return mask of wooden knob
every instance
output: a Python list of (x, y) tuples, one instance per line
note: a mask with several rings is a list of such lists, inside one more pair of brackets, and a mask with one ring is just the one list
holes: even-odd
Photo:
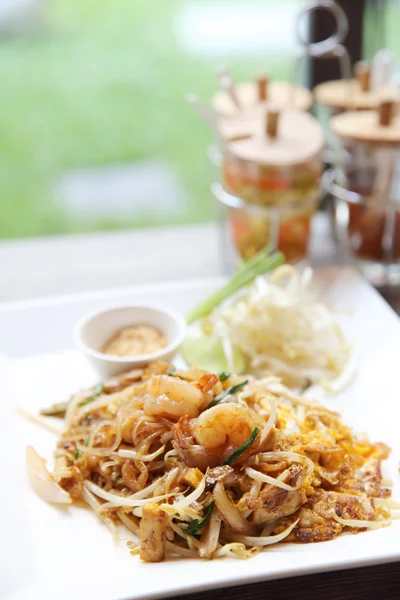
[(279, 117), (280, 113), (278, 109), (271, 109), (267, 111), (266, 118), (266, 126), (265, 130), (268, 137), (272, 139), (276, 139), (278, 132)]
[(258, 97), (260, 102), (266, 101), (268, 99), (269, 77), (265, 75), (261, 76), (260, 75), (257, 79)]
[(367, 62), (358, 62), (355, 66), (355, 75), (360, 87), (363, 92), (369, 92), (371, 87), (371, 70)]
[(391, 100), (382, 100), (379, 105), (379, 122), (380, 126), (386, 126), (384, 127), (390, 126), (395, 113), (395, 103)]

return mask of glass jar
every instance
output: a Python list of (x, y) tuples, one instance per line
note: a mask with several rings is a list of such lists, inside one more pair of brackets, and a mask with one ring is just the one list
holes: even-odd
[(317, 209), (320, 198), (322, 163), (321, 157), (324, 144), (323, 132), (319, 123), (307, 113), (292, 110), (280, 111), (269, 106), (258, 119), (238, 121), (233, 124), (239, 134), (232, 138), (225, 137), (220, 149), (209, 152), (209, 158), (214, 166), (213, 193), (218, 210), (219, 221), (222, 225), (224, 251), (237, 259), (249, 259), (268, 244), (272, 250), (279, 249), (284, 253), (288, 262), (296, 263), (307, 257), (312, 218)]
[(282, 166), (259, 164), (249, 161), (241, 160), (233, 156), (228, 155), (224, 160), (222, 172), (222, 179), (225, 189), (230, 193), (240, 198), (246, 203), (266, 207), (272, 207), (283, 204), (288, 205), (299, 205), (313, 201), (319, 194), (321, 175), (321, 159), (318, 155), (309, 160), (293, 165)]
[(359, 266), (369, 281), (378, 288), (397, 287), (400, 283), (400, 152), (393, 149), (374, 149), (357, 145), (346, 150), (346, 159), (333, 170), (325, 172), (324, 180), (334, 200), (334, 216), (337, 238), (340, 244), (344, 260), (350, 261)]
[(226, 191), (220, 183), (213, 183), (212, 192), (217, 205), (218, 212), (222, 233), (224, 255), (233, 266), (240, 260), (248, 260), (267, 245), (273, 250), (281, 250), (285, 255), (288, 262), (295, 264), (307, 258), (312, 219), (316, 211), (318, 203), (318, 194), (310, 195), (300, 201), (282, 201), (278, 203), (268, 205), (252, 204)]

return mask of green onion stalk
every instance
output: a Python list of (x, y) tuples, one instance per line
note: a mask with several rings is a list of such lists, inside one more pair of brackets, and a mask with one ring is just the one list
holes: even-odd
[(208, 315), (219, 305), (225, 300), (243, 287), (253, 282), (257, 277), (265, 274), (273, 270), (285, 262), (284, 254), (279, 251), (270, 254), (270, 249), (267, 247), (252, 258), (242, 263), (228, 282), (204, 301), (190, 311), (186, 318), (187, 323), (190, 324)]

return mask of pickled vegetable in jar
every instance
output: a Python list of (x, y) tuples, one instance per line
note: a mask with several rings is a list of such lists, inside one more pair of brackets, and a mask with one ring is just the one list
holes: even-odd
[(225, 161), (223, 169), (223, 179), (226, 189), (242, 198), (246, 202), (263, 206), (272, 206), (282, 202), (305, 202), (310, 196), (315, 197), (319, 194), (321, 175), (321, 166), (319, 157), (291, 167), (279, 167), (268, 165), (252, 165), (232, 158)]
[[(352, 253), (362, 259), (373, 261), (385, 262), (400, 261), (400, 206), (394, 207), (393, 212), (377, 207), (360, 204), (349, 203), (349, 222), (348, 227), (349, 245)], [(388, 225), (387, 226), (388, 219), (392, 220), (389, 226), (392, 236), (392, 240), (390, 244), (385, 246), (385, 239), (387, 235)]]
[(231, 236), (235, 247), (241, 258), (247, 260), (256, 254), (269, 243), (272, 248), (282, 250), (288, 262), (296, 263), (306, 258), (307, 254), (310, 235), (311, 222), (315, 211), (315, 206), (311, 203), (308, 209), (306, 205), (296, 208), (285, 206), (265, 208), (253, 211), (248, 207), (231, 209), (228, 218)]
[[(311, 198), (316, 199), (319, 193), (322, 168), (321, 153), (324, 143), (323, 129), (311, 115), (297, 111), (287, 111), (281, 112), (268, 110), (261, 118), (238, 123), (237, 127), (238, 135), (227, 143), (227, 149), (222, 169), (222, 179), (225, 189), (248, 203), (264, 206), (273, 206), (280, 203), (306, 202)], [(232, 131), (232, 126), (221, 123), (222, 132)], [(271, 124), (276, 118), (276, 130)], [(247, 133), (244, 132), (247, 122)]]
[(308, 249), (312, 219), (318, 205), (322, 167), (321, 153), (324, 143), (323, 130), (317, 121), (306, 113), (293, 110), (280, 112), (268, 105), (261, 118), (242, 114), (234, 124), (232, 120), (222, 120), (221, 131), (227, 141), (221, 168), (221, 181), (226, 194), (219, 194), (217, 199), (228, 208), (226, 213), (228, 233), (239, 256), (243, 259), (248, 259), (268, 244), (274, 249), (281, 249), (289, 262), (296, 263), (306, 258)]

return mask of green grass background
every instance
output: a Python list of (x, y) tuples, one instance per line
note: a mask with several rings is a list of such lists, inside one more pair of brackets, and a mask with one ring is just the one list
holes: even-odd
[[(30, 236), (117, 228), (161, 224), (156, 214), (146, 220), (133, 209), (130, 221), (94, 221), (89, 225), (66, 217), (52, 197), (54, 184), (61, 175), (71, 169), (154, 158), (164, 159), (174, 168), (188, 193), (188, 200), (178, 222), (197, 222), (211, 219), (212, 213), (209, 185), (209, 169), (204, 153), (211, 135), (183, 99), (189, 90), (208, 100), (214, 90), (216, 69), (224, 64), (220, 61), (186, 56), (178, 45), (173, 26), (174, 19), (187, 0), (47, 0), (45, 27), (27, 36), (0, 37), (0, 237)], [(269, 58), (230, 60), (226, 61), (238, 77), (248, 77), (266, 69), (274, 75), (289, 77), (291, 64)], [(164, 216), (161, 222), (177, 222), (177, 218), (167, 221)]]
[[(278, 78), (290, 78), (292, 64), (289, 59), (269, 56), (217, 59), (187, 56), (179, 46), (174, 29), (174, 21), (181, 8), (193, 2), (213, 5), (213, 0), (45, 0), (45, 26), (39, 31), (26, 36), (0, 37), (0, 238), (28, 236), (155, 225), (177, 222), (198, 222), (213, 218), (209, 186), (210, 173), (204, 151), (211, 139), (209, 132), (184, 99), (187, 91), (194, 91), (204, 99), (209, 99), (215, 89), (215, 70), (227, 63), (236, 77), (246, 79), (263, 70)], [(161, 218), (156, 215), (146, 219), (132, 207), (132, 219), (121, 221), (94, 220), (90, 223), (68, 218), (56, 204), (53, 197), (54, 183), (70, 169), (130, 162), (155, 158), (165, 160), (177, 173), (188, 195), (181, 217)], [(398, 31), (400, 8), (393, 8), (387, 15), (387, 36), (389, 44), (400, 50)], [(230, 0), (230, 4), (258, 1), (265, 5), (266, 0)], [(278, 2), (296, 2), (296, 0), (274, 0)]]

